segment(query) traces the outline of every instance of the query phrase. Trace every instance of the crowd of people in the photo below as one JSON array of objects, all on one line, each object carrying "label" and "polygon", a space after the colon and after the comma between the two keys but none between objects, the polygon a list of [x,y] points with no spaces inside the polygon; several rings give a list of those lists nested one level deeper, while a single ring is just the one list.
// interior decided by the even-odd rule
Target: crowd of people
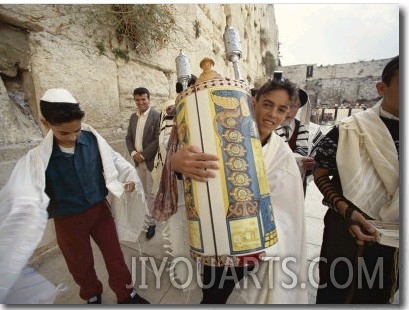
[{"label": "crowd of people", "polygon": [[[133,90],[136,111],[130,117],[125,140],[133,165],[113,149],[95,129],[82,122],[85,114],[76,98],[65,88],[48,89],[40,99],[41,121],[48,132],[43,141],[18,161],[7,183],[0,191],[0,267],[2,274],[0,281],[0,302],[4,302],[18,279],[19,275],[42,238],[48,219],[53,219],[57,241],[70,273],[80,289],[80,297],[89,304],[102,304],[103,286],[96,273],[90,238],[94,240],[101,251],[109,277],[109,285],[120,304],[149,304],[130,286],[131,275],[120,246],[120,240],[134,241],[135,227],[132,216],[145,216],[146,239],[153,239],[157,222],[169,219],[177,212],[178,200],[183,192],[183,182],[188,179],[201,183],[211,182],[220,170],[220,155],[202,151],[199,145],[182,145],[177,127],[175,100],[168,100],[161,112],[150,106],[150,91],[143,86]],[[298,110],[310,104],[307,92],[283,77],[270,79],[258,88],[252,89],[249,101],[260,144],[262,160],[272,205],[271,216],[274,220],[278,237],[276,257],[282,260],[290,257],[295,260],[290,269],[301,284],[307,282],[306,253],[306,229],[304,201],[310,175],[323,196],[323,205],[328,207],[324,220],[324,227],[319,266],[319,283],[316,304],[368,304],[391,303],[399,287],[399,248],[377,243],[375,230],[368,220],[399,223],[399,56],[395,56],[383,68],[381,79],[375,86],[381,99],[375,106],[344,119],[325,135],[310,136],[308,123],[296,117]],[[238,289],[248,304],[308,304],[307,290],[299,287],[287,287],[289,272],[276,264],[271,268],[271,258],[258,257],[249,264],[204,263],[202,273],[202,304],[225,304],[232,291],[253,271],[262,286]],[[141,211],[114,217],[116,204]],[[196,77],[192,75],[188,86],[196,84]],[[229,209],[222,200],[217,208]],[[179,94],[183,89],[180,84],[175,88]],[[367,276],[358,276],[361,267]]]}]

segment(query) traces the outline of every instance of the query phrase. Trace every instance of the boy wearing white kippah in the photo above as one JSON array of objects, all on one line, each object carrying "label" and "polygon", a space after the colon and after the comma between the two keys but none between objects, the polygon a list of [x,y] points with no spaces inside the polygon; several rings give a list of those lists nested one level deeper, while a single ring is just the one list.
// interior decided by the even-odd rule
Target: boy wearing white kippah
[{"label": "boy wearing white kippah", "polygon": [[[71,274],[80,288],[80,297],[90,303],[101,303],[102,284],[96,275],[90,237],[95,241],[102,253],[109,276],[109,285],[115,293],[119,303],[149,303],[133,291],[131,275],[125,262],[119,241],[118,234],[128,239],[132,232],[117,230],[112,212],[116,213],[114,205],[112,211],[106,196],[111,195],[119,199],[132,195],[133,202],[146,209],[141,183],[133,166],[110,147],[106,141],[91,127],[81,122],[85,114],[80,108],[78,102],[65,88],[48,89],[40,100],[41,122],[49,131],[42,143],[17,162],[9,181],[0,192],[0,200],[2,207],[0,214],[0,235],[9,237],[0,246],[0,266],[5,275],[0,281],[0,301],[2,301],[17,279],[20,272],[40,241],[48,218],[53,218],[57,240]],[[12,247],[19,243],[21,247]],[[24,237],[20,231],[25,231]],[[125,191],[129,195],[122,195]]]}]

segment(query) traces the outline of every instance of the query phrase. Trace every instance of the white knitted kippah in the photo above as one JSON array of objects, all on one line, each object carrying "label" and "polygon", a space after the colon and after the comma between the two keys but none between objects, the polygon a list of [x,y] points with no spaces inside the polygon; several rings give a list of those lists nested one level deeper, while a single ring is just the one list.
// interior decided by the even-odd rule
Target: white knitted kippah
[{"label": "white knitted kippah", "polygon": [[68,90],[61,88],[51,88],[53,89],[48,89],[44,94],[40,100],[53,103],[70,103],[77,104],[78,102],[72,95]]}]

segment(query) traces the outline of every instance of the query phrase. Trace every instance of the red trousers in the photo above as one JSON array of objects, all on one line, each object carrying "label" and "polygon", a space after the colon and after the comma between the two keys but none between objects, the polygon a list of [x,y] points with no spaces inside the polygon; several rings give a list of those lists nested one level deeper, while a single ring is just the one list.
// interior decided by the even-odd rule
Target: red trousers
[{"label": "red trousers", "polygon": [[54,220],[58,244],[63,254],[69,270],[75,281],[80,287],[80,298],[87,300],[94,296],[102,294],[103,288],[102,283],[99,281],[94,268],[94,261],[90,238],[91,236],[98,246],[103,256],[109,277],[109,284],[111,288],[115,293],[118,301],[122,301],[128,297],[132,291],[132,288],[126,288],[132,282],[130,273],[125,261],[120,245],[113,217],[109,208],[109,203],[105,200],[82,213],[75,215],[62,218],[55,218]]}]

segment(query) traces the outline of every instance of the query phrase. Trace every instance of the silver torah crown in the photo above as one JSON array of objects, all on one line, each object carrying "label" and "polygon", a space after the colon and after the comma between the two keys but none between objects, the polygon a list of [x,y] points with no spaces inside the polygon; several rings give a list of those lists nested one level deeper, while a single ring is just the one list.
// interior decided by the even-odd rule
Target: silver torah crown
[{"label": "silver torah crown", "polygon": [[225,45],[226,54],[227,58],[233,63],[234,70],[236,80],[243,80],[238,64],[238,62],[242,55],[242,49],[239,34],[237,30],[232,27],[229,27],[225,32],[223,36]]},{"label": "silver torah crown", "polygon": [[180,54],[175,58],[176,65],[177,81],[182,84],[183,88],[183,90],[187,90],[188,82],[191,76],[191,73],[189,60],[185,54],[180,49]]}]

